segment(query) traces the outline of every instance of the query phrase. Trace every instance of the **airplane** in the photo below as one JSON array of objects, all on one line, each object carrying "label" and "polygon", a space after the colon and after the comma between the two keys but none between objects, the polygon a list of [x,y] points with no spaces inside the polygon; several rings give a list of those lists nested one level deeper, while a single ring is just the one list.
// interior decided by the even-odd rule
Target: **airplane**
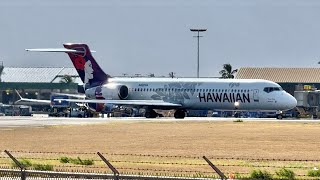
[{"label": "airplane", "polygon": [[[112,77],[104,72],[93,57],[92,52],[86,44],[76,43],[65,43],[63,48],[54,49],[50,48],[42,49],[26,49],[26,51],[41,52],[62,52],[67,53],[84,84],[86,99],[69,99],[66,101],[88,103],[91,108],[98,112],[102,110],[104,105],[111,104],[143,108],[146,109],[145,118],[156,118],[158,115],[155,110],[159,109],[164,110],[175,110],[174,118],[185,118],[187,110],[246,110],[269,111],[271,110],[280,112],[294,108],[297,104],[297,100],[291,95],[282,89],[280,85],[272,81],[257,79],[225,79],[203,78],[132,78]],[[60,101],[65,99],[54,99]]]}]

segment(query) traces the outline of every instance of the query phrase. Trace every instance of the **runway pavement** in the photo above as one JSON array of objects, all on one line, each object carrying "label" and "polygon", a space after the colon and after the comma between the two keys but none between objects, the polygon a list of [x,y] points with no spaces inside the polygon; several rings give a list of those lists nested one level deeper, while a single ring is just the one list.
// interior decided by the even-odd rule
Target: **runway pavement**
[{"label": "runway pavement", "polygon": [[280,120],[273,118],[228,118],[206,117],[188,117],[184,119],[164,118],[149,119],[141,117],[123,117],[101,118],[69,118],[47,117],[40,117],[42,116],[34,117],[10,116],[0,116],[0,128],[26,127],[41,127],[46,126],[69,125],[74,125],[93,124],[120,121],[162,121],[166,122],[175,121],[217,121],[227,121],[231,122],[240,119],[244,121],[255,121],[260,122],[258,121],[271,122],[299,122],[303,123],[312,122],[319,123],[320,120],[306,119],[284,119]]}]

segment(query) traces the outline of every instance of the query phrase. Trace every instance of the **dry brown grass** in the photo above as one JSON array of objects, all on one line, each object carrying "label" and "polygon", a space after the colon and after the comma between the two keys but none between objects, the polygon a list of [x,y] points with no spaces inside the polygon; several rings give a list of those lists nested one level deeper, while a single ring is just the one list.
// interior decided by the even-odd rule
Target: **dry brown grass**
[{"label": "dry brown grass", "polygon": [[[218,157],[265,158],[288,159],[310,159],[308,160],[320,159],[320,123],[297,123],[275,122],[244,122],[240,123],[230,122],[214,122],[210,121],[192,122],[188,121],[166,122],[153,121],[148,122],[120,121],[116,122],[112,122],[96,125],[68,126],[52,126],[41,128],[15,128],[11,130],[5,129],[0,129],[0,151],[6,149],[15,151],[19,150],[36,152],[40,151],[45,152],[90,152],[94,153],[99,151],[106,153],[112,159],[119,158],[111,155],[112,153],[121,154],[150,154],[154,155],[205,156],[213,158]],[[180,158],[171,161],[174,162],[205,163],[203,160],[195,159]],[[253,164],[257,162],[249,162],[237,161],[229,162],[226,160],[217,161],[216,159],[215,164],[230,164],[234,163],[243,164]],[[143,161],[165,162],[171,162],[170,159],[165,159],[150,157],[145,157]],[[138,157],[130,156],[128,157],[121,157],[125,160],[138,161]],[[158,168],[168,168],[169,165],[152,165]],[[273,162],[273,165],[283,166],[284,162]],[[126,163],[117,163],[118,167],[123,167],[129,165]],[[180,165],[176,165],[169,168],[180,169]],[[99,159],[96,155],[88,155],[88,157]],[[227,171],[232,171],[228,167],[221,167]],[[188,167],[197,171],[198,167]],[[42,156],[34,153],[33,157]],[[211,171],[206,166],[206,171]],[[144,168],[144,164],[138,166]],[[46,157],[50,157],[49,153]],[[298,163],[300,166],[304,164]]]},{"label": "dry brown grass", "polygon": [[90,152],[127,153],[168,155],[217,156],[228,157],[287,158],[296,159],[294,158],[314,159],[320,157],[320,124],[316,123],[292,123],[270,122],[245,122],[241,123],[227,122],[134,122],[120,121],[94,125],[70,126],[52,126],[41,128],[15,128],[12,130],[0,130],[0,149],[35,151],[83,152]]}]

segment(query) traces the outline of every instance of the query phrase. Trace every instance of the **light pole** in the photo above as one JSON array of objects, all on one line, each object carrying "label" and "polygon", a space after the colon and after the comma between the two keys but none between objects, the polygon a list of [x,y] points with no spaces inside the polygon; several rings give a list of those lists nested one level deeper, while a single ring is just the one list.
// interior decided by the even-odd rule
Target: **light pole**
[{"label": "light pole", "polygon": [[190,29],[190,31],[195,32],[197,32],[197,36],[193,36],[193,37],[197,37],[198,48],[197,59],[197,78],[199,78],[199,47],[200,49],[199,45],[199,41],[200,37],[204,37],[202,36],[200,36],[200,32],[203,32],[207,30],[208,29]]}]

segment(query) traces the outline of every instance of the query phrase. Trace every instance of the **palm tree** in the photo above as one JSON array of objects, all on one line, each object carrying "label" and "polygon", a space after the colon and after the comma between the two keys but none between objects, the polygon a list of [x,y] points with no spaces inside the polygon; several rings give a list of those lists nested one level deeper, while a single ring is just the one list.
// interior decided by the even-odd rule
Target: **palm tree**
[{"label": "palm tree", "polygon": [[147,76],[150,77],[155,77],[155,74],[153,73],[151,73]]},{"label": "palm tree", "polygon": [[174,78],[175,77],[175,73],[174,72],[170,72],[169,75],[169,77]]},{"label": "palm tree", "polygon": [[232,79],[234,78],[234,74],[238,71],[238,69],[232,70],[232,66],[229,64],[223,64],[223,71],[222,69],[219,73],[221,74],[221,78],[227,79],[228,78],[232,78]]},{"label": "palm tree", "polygon": [[74,82],[73,78],[69,75],[65,75],[61,78],[60,83],[64,83],[69,84]]}]

